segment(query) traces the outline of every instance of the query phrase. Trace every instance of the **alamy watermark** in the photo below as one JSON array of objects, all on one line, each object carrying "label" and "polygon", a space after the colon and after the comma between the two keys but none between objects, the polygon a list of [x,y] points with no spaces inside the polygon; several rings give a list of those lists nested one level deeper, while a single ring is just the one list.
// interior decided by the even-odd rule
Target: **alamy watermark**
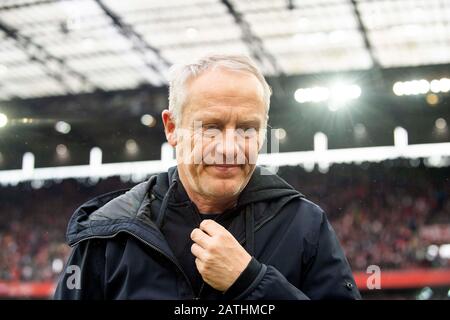
[{"label": "alamy watermark", "polygon": [[[204,125],[202,121],[194,121],[193,129],[179,128],[175,131],[177,143],[180,148],[177,156],[179,161],[184,164],[223,165],[246,165],[244,164],[256,165],[259,153],[279,153],[279,140],[277,136],[277,129],[265,129],[245,128],[228,129],[222,130],[215,126]],[[265,136],[269,133],[267,140]]]},{"label": "alamy watermark", "polygon": [[79,266],[75,265],[68,265],[66,269],[66,274],[68,274],[68,276],[66,280],[66,287],[70,290],[77,289],[77,290],[81,289],[81,269]]},{"label": "alamy watermark", "polygon": [[377,289],[381,289],[381,268],[377,265],[369,265],[366,270],[366,274],[372,274],[367,278],[366,283],[367,289],[372,290]]}]

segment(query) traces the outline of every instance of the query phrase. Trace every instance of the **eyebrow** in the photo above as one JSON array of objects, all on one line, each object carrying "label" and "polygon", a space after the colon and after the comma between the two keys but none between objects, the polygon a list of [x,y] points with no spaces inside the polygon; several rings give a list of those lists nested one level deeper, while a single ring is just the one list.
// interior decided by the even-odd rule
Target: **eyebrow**
[{"label": "eyebrow", "polygon": [[[197,121],[219,122],[223,122],[223,118],[215,113],[214,114],[206,112],[199,115],[193,119]],[[246,117],[239,119],[238,118],[238,123],[241,124],[260,124],[261,120],[257,117],[248,116],[250,117]]]},{"label": "eyebrow", "polygon": [[[237,125],[240,126],[250,126],[257,127],[261,126],[261,120],[257,118],[253,118],[238,119],[237,121]],[[208,124],[211,123],[223,123],[223,118],[216,116],[209,116],[205,115],[197,118],[196,121],[201,121]]]},{"label": "eyebrow", "polygon": [[256,119],[250,119],[238,120],[238,124],[241,125],[251,126],[255,127],[259,127],[261,125],[261,121],[260,120],[255,118]]}]

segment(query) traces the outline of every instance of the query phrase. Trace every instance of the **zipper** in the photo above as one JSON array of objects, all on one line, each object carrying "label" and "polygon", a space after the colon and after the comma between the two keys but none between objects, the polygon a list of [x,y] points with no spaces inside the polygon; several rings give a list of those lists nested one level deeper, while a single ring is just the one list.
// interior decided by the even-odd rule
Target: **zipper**
[{"label": "zipper", "polygon": [[[194,297],[193,300],[198,300],[200,296],[196,296],[195,292],[191,283],[188,277],[182,268],[177,261],[168,255],[163,251],[154,245],[150,244],[149,242],[134,234],[128,231],[123,230],[125,231],[120,231],[108,236],[92,236],[80,239],[80,240],[76,242],[71,246],[74,246],[78,244],[82,241],[99,238],[104,239],[112,238],[116,236],[120,233],[123,232],[128,234],[138,239],[151,248],[159,253],[165,257],[175,265],[184,277],[189,286]],[[203,289],[203,285],[202,283],[202,287]]]}]

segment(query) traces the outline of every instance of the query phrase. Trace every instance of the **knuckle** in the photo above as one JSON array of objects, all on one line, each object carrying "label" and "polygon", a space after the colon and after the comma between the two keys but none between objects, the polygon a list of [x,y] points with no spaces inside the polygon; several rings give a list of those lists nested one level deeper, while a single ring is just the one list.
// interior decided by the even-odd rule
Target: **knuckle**
[{"label": "knuckle", "polygon": [[217,234],[217,241],[220,242],[225,241],[227,239],[227,235],[224,233],[221,233]]},{"label": "knuckle", "polygon": [[206,219],[202,221],[200,225],[200,226],[205,227],[209,226],[212,222],[211,220],[207,219]]},{"label": "knuckle", "polygon": [[210,252],[206,252],[204,256],[204,259],[206,263],[207,263],[211,262],[213,257],[211,253]]},{"label": "knuckle", "polygon": [[193,238],[193,240],[197,238],[198,230],[196,227],[191,233],[190,236],[192,240]]},{"label": "knuckle", "polygon": [[212,254],[217,254],[219,250],[218,247],[218,242],[213,242],[213,243],[208,249],[209,253]]}]

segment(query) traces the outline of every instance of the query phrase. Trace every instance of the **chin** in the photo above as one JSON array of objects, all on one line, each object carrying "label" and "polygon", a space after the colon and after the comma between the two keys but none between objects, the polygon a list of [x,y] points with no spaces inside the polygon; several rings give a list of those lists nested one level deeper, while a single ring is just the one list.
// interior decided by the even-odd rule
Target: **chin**
[{"label": "chin", "polygon": [[239,193],[241,188],[241,184],[239,183],[228,181],[220,180],[222,181],[216,181],[205,184],[210,186],[211,187],[207,188],[208,192],[211,196],[218,197],[230,197],[234,196]]}]

